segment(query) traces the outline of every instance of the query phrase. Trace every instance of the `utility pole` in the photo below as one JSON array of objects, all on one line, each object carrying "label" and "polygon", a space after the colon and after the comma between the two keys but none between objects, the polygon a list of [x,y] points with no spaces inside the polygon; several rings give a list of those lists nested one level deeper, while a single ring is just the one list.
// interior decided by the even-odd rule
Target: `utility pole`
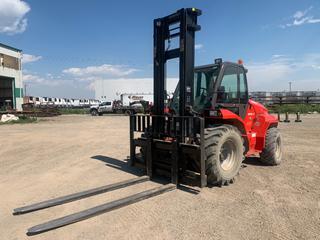
[{"label": "utility pole", "polygon": [[292,88],[292,82],[289,82],[289,92],[291,92]]}]

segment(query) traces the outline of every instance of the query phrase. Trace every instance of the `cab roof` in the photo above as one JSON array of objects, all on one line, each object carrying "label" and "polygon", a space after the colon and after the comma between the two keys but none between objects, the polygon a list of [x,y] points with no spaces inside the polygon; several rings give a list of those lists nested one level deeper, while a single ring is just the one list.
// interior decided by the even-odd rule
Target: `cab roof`
[{"label": "cab roof", "polygon": [[200,71],[198,70],[213,68],[221,66],[234,66],[244,68],[247,72],[247,69],[241,64],[237,64],[239,63],[225,61],[220,64],[210,64],[198,66],[195,67],[195,71]]}]

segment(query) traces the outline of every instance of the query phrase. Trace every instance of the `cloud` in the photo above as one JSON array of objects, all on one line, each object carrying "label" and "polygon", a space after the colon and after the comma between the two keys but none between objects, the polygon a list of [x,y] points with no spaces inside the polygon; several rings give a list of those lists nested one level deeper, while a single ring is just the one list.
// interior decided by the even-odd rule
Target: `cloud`
[{"label": "cloud", "polygon": [[60,79],[57,78],[50,74],[48,76],[48,74],[44,77],[34,73],[25,73],[25,71],[24,70],[23,78],[23,82],[29,84],[40,85],[46,87],[53,86],[57,86],[62,85],[68,82],[70,83],[70,80]]},{"label": "cloud", "polygon": [[195,50],[199,50],[203,48],[203,44],[195,44]]},{"label": "cloud", "polygon": [[319,70],[320,70],[320,65],[312,65],[312,68]]},{"label": "cloud", "polygon": [[22,63],[25,64],[38,61],[43,58],[41,57],[43,56],[38,56],[27,54],[23,54],[22,59]]},{"label": "cloud", "polygon": [[311,5],[309,8],[303,11],[297,11],[293,16],[293,18],[297,19],[301,19],[302,18],[311,10],[312,10],[313,7]]},{"label": "cloud", "polygon": [[298,58],[283,55],[276,57],[272,56],[271,59],[265,61],[259,62],[252,62],[246,65],[246,67],[248,70],[248,74],[249,89],[252,91],[282,91],[288,88],[288,82],[290,81],[294,82],[295,89],[300,90],[315,90],[320,88],[320,76],[318,67],[320,67],[320,54],[315,53],[313,54],[306,54]]},{"label": "cloud", "polygon": [[0,3],[0,33],[4,33],[10,35],[21,33],[25,31],[27,26],[27,20],[25,16],[30,10],[31,9],[29,5],[24,1],[18,0],[1,0]]},{"label": "cloud", "polygon": [[81,77],[85,78],[89,80],[94,80],[94,78],[101,77],[119,77],[126,76],[135,72],[139,70],[134,68],[129,68],[126,66],[122,65],[118,65],[102,64],[104,65],[96,66],[90,66],[82,68],[78,68],[76,67],[63,70],[63,73],[68,74],[75,77]]},{"label": "cloud", "polygon": [[[97,88],[96,97],[107,96],[108,100],[113,100],[118,98],[117,93],[122,93],[153,92],[153,77],[138,78],[134,78],[129,74],[134,69],[126,66],[111,65],[107,68],[97,66],[97,67],[71,68],[76,70],[65,69],[62,74],[54,74],[50,73],[38,74],[24,69],[23,81],[28,85],[28,93],[41,96],[45,95],[55,97],[75,97],[80,98],[86,96],[92,97]],[[320,53],[307,54],[300,56],[292,56],[279,53],[272,55],[267,60],[249,62],[245,66],[248,70],[249,91],[282,91],[288,89],[288,82],[292,82],[293,86],[293,90],[316,90],[320,88]],[[168,92],[174,91],[178,78],[168,78],[167,85]],[[112,71],[109,69],[117,69]]]},{"label": "cloud", "polygon": [[285,57],[285,55],[279,54],[275,54],[271,56],[273,57],[271,58],[275,59]]},{"label": "cloud", "polygon": [[310,10],[311,12],[313,8],[311,5],[310,7],[303,11],[297,11],[291,18],[292,22],[282,25],[279,26],[282,28],[291,27],[295,26],[299,26],[307,24],[313,24],[320,23],[320,17],[315,17],[312,15],[310,15]]},{"label": "cloud", "polygon": [[42,78],[41,80],[38,76],[30,74],[23,74],[23,81],[34,82],[42,82]]},{"label": "cloud", "polygon": [[249,88],[251,91],[256,90],[260,90],[271,91],[269,90],[277,91],[282,90],[283,85],[281,84],[287,77],[293,71],[292,67],[288,64],[284,63],[280,64],[272,61],[271,62],[257,63],[250,64],[247,66],[248,70],[248,76]]},{"label": "cloud", "polygon": [[94,93],[87,82],[81,82],[76,79],[68,78],[62,75],[50,74],[52,73],[41,74],[27,70],[23,70],[23,83],[26,84],[28,96],[40,96],[68,98],[93,98]]},{"label": "cloud", "polygon": [[[105,101],[107,100],[110,101],[119,98],[118,94],[125,93],[153,93],[153,77],[148,77],[146,78],[123,78],[103,80],[96,80],[90,84],[90,89],[94,90],[96,89],[95,95],[96,99],[102,98],[103,95],[107,97],[102,99]],[[167,89],[168,93],[172,93],[174,91],[178,81],[178,78],[167,78]]]},{"label": "cloud", "polygon": [[[69,68],[62,71],[61,74],[54,74],[50,73],[40,74],[28,71],[27,69],[23,71],[23,81],[33,88],[39,90],[41,89],[47,92],[51,89],[56,89],[61,88],[66,89],[71,88],[70,92],[74,95],[74,91],[78,89],[86,94],[92,93],[94,82],[98,80],[107,79],[116,79],[125,78],[132,73],[138,71],[138,69],[133,68],[123,65],[116,65],[104,64],[99,66],[90,66],[82,68]],[[33,62],[41,59],[41,56],[36,56],[25,54],[24,57],[24,61]],[[68,92],[67,90],[63,90],[64,92]],[[59,94],[57,93],[53,95]]]}]

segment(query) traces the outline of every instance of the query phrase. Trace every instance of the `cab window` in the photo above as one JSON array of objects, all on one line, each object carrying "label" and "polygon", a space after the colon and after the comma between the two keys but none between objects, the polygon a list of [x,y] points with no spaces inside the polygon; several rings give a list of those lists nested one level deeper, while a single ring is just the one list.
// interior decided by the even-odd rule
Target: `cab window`
[{"label": "cab window", "polygon": [[193,92],[194,90],[193,102],[194,100],[193,106],[194,110],[199,111],[200,111],[211,106],[211,102],[212,98],[210,97],[212,93],[213,86],[219,72],[218,72],[217,68],[209,68],[211,69],[206,69],[200,70],[195,72],[194,77],[194,87]]},{"label": "cab window", "polygon": [[238,68],[234,67],[227,67],[224,73],[220,86],[218,87],[217,96],[217,102],[220,103],[239,103],[238,94]]}]

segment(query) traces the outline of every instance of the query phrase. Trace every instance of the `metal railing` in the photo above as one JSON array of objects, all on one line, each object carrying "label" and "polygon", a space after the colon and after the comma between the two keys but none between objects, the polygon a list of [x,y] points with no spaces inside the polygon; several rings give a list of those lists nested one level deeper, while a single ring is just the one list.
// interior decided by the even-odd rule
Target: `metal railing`
[{"label": "metal railing", "polygon": [[266,105],[274,105],[293,104],[320,104],[320,96],[251,96],[251,99],[257,101]]}]

